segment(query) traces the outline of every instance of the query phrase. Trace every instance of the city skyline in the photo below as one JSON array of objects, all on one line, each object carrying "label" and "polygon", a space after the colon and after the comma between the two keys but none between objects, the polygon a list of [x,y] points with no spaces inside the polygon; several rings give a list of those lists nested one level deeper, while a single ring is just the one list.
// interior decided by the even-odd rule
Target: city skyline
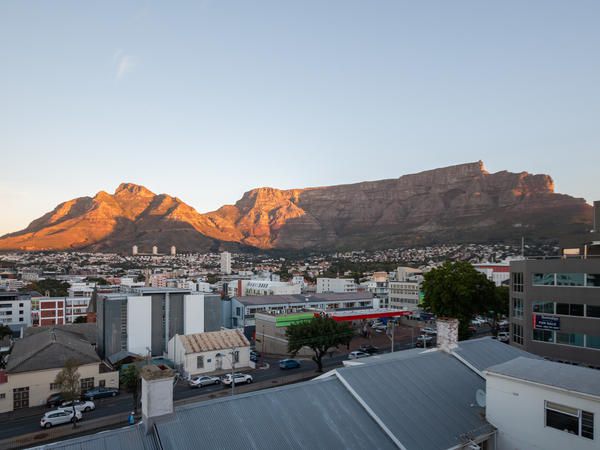
[{"label": "city skyline", "polygon": [[600,65],[592,56],[600,43],[600,31],[595,24],[600,8],[594,1],[569,5],[559,2],[480,4],[470,2],[421,5],[381,1],[375,6],[352,2],[311,3],[296,5],[267,2],[260,4],[183,3],[177,10],[166,5],[125,5],[115,2],[95,7],[58,2],[51,5],[22,2],[0,5],[0,50],[5,64],[0,79],[3,89],[0,107],[0,143],[3,171],[0,180],[0,199],[5,211],[0,222],[0,235],[21,229],[65,200],[112,190],[122,182],[142,184],[154,192],[176,195],[202,213],[236,201],[243,192],[262,185],[285,189],[395,178],[405,174],[482,159],[490,172],[504,170],[551,174],[558,191],[592,202],[600,197],[593,181],[600,159],[596,129],[600,98],[596,80]]}]

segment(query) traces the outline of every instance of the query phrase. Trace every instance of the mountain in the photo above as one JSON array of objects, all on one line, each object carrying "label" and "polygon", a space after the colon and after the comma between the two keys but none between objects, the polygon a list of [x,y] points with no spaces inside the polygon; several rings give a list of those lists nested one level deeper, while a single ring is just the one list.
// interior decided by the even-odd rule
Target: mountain
[{"label": "mountain", "polygon": [[156,244],[164,252],[173,244],[180,250],[197,251],[217,250],[225,245],[254,247],[264,249],[317,249],[382,248],[450,242],[494,242],[518,239],[522,236],[539,240],[555,239],[568,234],[585,232],[590,227],[592,208],[582,199],[555,193],[551,176],[506,172],[488,173],[480,161],[407,175],[394,179],[325,187],[286,190],[258,188],[245,193],[235,205],[226,205],[213,212],[202,214],[179,199],[165,194],[156,195],[144,187],[127,183],[121,184],[112,195],[102,191],[93,197],[82,197],[61,204],[51,212],[32,222],[26,229],[0,237],[0,249],[41,250],[83,249],[97,251],[127,251],[136,243],[142,252]]}]

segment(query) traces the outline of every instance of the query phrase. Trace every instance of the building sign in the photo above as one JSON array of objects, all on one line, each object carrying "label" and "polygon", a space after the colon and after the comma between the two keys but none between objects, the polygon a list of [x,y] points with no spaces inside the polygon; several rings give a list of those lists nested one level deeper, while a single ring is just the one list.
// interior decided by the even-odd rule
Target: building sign
[{"label": "building sign", "polygon": [[293,323],[298,323],[310,320],[314,318],[314,313],[310,312],[311,313],[302,313],[286,315],[276,316],[276,327],[286,327]]},{"label": "building sign", "polygon": [[560,330],[560,317],[540,315],[533,315],[534,323],[534,329],[551,330]]}]

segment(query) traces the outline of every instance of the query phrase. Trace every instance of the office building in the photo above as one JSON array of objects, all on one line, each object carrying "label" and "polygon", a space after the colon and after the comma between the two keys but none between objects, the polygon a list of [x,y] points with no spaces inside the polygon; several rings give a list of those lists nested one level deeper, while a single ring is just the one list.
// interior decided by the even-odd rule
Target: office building
[{"label": "office building", "polygon": [[0,292],[0,324],[10,327],[14,335],[20,335],[23,329],[32,325],[31,306],[31,299],[29,295],[21,294],[17,292]]},{"label": "office building", "polygon": [[421,294],[421,282],[415,281],[389,281],[389,308],[399,309],[416,310],[420,302]]},{"label": "office building", "polygon": [[355,280],[350,278],[317,278],[316,294],[327,293],[338,293],[357,292],[357,286]]},{"label": "office building", "polygon": [[220,265],[221,273],[226,275],[231,274],[232,271],[231,266],[231,253],[225,251],[221,253],[220,260]]},{"label": "office building", "polygon": [[37,309],[33,312],[34,316],[34,321],[37,326],[60,325],[72,323],[79,317],[87,317],[87,311],[91,297],[44,297],[37,299]]}]

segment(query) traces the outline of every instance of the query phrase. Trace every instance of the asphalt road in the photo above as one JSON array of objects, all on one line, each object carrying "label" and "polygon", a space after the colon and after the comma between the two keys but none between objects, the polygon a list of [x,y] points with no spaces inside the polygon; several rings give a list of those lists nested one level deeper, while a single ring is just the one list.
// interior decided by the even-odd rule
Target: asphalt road
[{"label": "asphalt road", "polygon": [[[18,414],[8,413],[0,414],[0,440],[16,437],[40,430],[39,422],[44,413],[52,409],[41,406],[29,408],[25,412],[20,410]],[[123,414],[124,421],[132,409],[133,404],[132,394],[122,393],[119,396],[95,400],[96,409],[87,413],[83,413],[83,421],[118,414]],[[257,369],[250,371],[255,382],[269,380],[276,380],[290,373],[312,372],[316,375],[316,364],[310,360],[301,360],[301,367],[284,371],[278,368],[278,359],[263,358],[265,362],[271,366],[267,369]],[[232,388],[221,385],[208,386],[196,389],[189,388],[185,381],[179,380],[174,389],[174,400],[188,399],[196,396]],[[347,360],[347,352],[340,352],[332,357],[326,356],[323,360],[324,369],[331,369],[342,366],[342,361]],[[394,347],[395,351],[405,350],[413,347],[411,336],[396,338]],[[481,327],[474,337],[480,337],[490,332],[489,327]],[[378,345],[382,354],[390,351],[390,346]],[[66,423],[63,427],[72,426]]]}]

